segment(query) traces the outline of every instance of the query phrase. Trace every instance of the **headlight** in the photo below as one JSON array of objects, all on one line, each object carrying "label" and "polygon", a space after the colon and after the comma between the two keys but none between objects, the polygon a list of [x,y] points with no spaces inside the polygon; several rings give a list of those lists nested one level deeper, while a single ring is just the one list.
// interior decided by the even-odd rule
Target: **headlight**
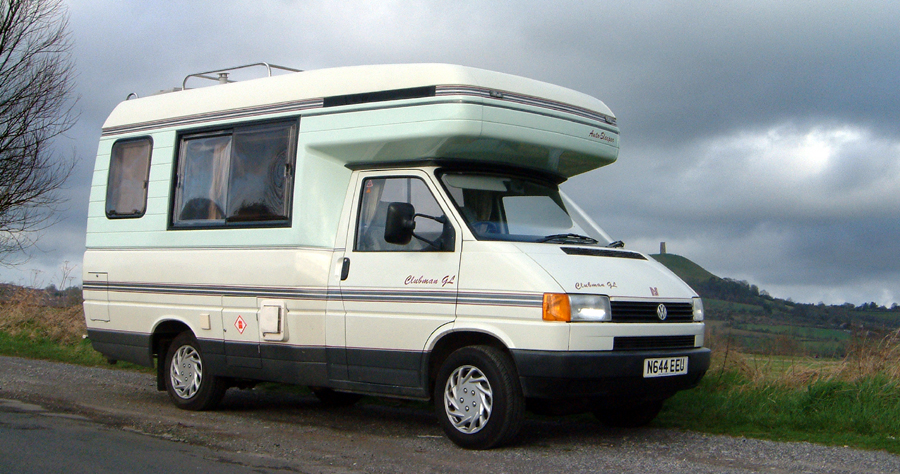
[{"label": "headlight", "polygon": [[545,293],[543,304],[543,319],[549,321],[611,321],[611,315],[610,302],[608,296],[598,295]]},{"label": "headlight", "polygon": [[693,321],[704,321],[704,310],[701,298],[696,297],[692,299],[693,305]]}]

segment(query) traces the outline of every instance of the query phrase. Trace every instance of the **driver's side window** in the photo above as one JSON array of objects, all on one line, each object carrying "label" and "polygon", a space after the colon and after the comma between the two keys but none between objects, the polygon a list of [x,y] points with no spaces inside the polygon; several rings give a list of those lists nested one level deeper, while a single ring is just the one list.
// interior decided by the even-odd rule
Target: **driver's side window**
[{"label": "driver's side window", "polygon": [[[419,239],[411,239],[407,245],[390,244],[384,239],[387,210],[390,203],[399,202],[413,204],[416,213],[432,216],[442,216],[443,212],[428,187],[420,178],[410,177],[392,177],[388,178],[368,178],[363,181],[362,195],[358,215],[355,251],[431,251],[435,249]],[[416,218],[415,234],[433,241],[441,236],[443,225],[433,220],[424,218]]]}]

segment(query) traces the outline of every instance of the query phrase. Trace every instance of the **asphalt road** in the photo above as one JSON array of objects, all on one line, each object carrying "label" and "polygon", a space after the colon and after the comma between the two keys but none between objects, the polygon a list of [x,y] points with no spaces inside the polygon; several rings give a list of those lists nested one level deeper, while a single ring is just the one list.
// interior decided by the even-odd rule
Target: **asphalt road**
[{"label": "asphalt road", "polygon": [[204,447],[178,443],[128,430],[96,423],[85,417],[51,412],[39,406],[18,401],[0,399],[0,472],[21,474],[63,472],[71,474],[86,473],[155,473],[177,471],[182,473],[214,471],[218,474],[244,473],[249,471],[268,472],[303,472],[302,467],[282,460],[245,454],[218,451]]},{"label": "asphalt road", "polygon": [[444,438],[430,409],[420,404],[370,400],[351,408],[329,409],[318,403],[314,397],[280,390],[229,390],[220,410],[212,412],[184,412],[171,405],[165,393],[156,391],[153,375],[6,357],[0,357],[0,472],[51,472],[65,468],[67,472],[161,472],[170,471],[351,473],[356,472],[508,472],[737,473],[760,472],[789,473],[900,473],[900,457],[882,453],[801,443],[781,443],[658,429],[609,429],[587,418],[529,418],[519,445],[483,452],[461,450]]}]

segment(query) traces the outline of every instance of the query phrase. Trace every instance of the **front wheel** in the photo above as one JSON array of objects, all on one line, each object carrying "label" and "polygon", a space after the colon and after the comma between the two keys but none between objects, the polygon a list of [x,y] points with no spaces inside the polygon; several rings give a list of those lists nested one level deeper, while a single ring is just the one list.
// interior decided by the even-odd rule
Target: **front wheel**
[{"label": "front wheel", "polygon": [[525,401],[521,391],[513,362],[505,352],[490,346],[472,346],[458,349],[449,356],[440,369],[436,382],[434,396],[436,411],[442,427],[449,439],[461,447],[471,449],[487,449],[510,442],[517,436],[523,424]]},{"label": "front wheel", "polygon": [[185,331],[177,336],[169,346],[165,360],[166,374],[165,378],[166,388],[170,398],[178,408],[197,411],[212,409],[221,401],[227,388],[225,380],[210,374],[197,341],[191,332]]}]

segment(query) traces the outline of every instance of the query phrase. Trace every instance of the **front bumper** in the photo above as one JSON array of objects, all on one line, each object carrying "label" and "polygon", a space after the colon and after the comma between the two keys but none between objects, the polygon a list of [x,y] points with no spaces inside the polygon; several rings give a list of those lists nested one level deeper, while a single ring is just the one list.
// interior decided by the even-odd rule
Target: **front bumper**
[{"label": "front bumper", "polygon": [[[706,348],[676,350],[622,351],[591,351],[571,352],[512,350],[524,396],[531,398],[557,399],[566,398],[618,398],[627,397],[633,400],[660,400],[668,398],[678,391],[695,387],[708,369],[710,364],[710,350]],[[686,374],[663,377],[643,378],[643,361],[648,358],[664,358],[688,356],[688,370]]]}]

